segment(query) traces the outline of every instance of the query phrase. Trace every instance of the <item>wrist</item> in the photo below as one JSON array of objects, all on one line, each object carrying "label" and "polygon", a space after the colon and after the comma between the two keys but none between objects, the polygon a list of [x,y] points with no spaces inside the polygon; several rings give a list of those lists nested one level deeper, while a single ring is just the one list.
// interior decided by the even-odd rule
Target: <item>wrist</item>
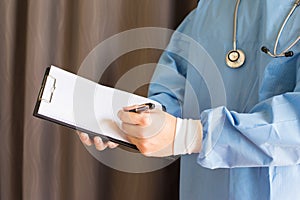
[{"label": "wrist", "polygon": [[181,155],[195,153],[199,153],[201,150],[203,133],[202,132],[202,125],[200,120],[184,119],[177,118],[175,134],[173,148],[173,155]]}]

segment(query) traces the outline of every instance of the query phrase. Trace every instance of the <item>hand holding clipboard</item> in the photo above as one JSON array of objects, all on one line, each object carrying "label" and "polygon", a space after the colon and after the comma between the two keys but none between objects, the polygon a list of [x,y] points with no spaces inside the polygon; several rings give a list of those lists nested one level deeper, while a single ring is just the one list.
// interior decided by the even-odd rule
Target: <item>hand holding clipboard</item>
[{"label": "hand holding clipboard", "polygon": [[47,68],[44,77],[36,103],[34,111],[34,116],[49,121],[89,134],[90,137],[99,136],[104,140],[108,140],[120,144],[136,149],[136,146],[126,139],[123,131],[118,126],[116,121],[118,121],[117,112],[122,109],[124,105],[138,105],[148,103],[152,103],[156,109],[162,109],[161,105],[153,100],[123,91],[104,86],[54,66]]}]

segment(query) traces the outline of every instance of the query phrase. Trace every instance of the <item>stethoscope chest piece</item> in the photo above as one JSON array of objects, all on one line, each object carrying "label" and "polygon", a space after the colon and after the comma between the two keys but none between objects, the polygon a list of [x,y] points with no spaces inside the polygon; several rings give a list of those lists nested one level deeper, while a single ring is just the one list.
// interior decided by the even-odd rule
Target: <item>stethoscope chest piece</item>
[{"label": "stethoscope chest piece", "polygon": [[242,66],[244,64],[245,60],[245,55],[243,51],[238,49],[236,50],[232,50],[227,53],[226,58],[226,63],[228,67],[233,68],[238,68]]}]

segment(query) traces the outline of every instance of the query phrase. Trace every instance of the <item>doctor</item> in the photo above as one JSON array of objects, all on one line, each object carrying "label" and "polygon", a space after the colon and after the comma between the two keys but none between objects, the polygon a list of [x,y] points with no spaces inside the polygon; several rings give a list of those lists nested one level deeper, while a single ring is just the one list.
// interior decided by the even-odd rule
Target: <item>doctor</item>
[{"label": "doctor", "polygon": [[[161,57],[149,88],[149,97],[166,106],[166,112],[155,110],[142,113],[126,112],[133,107],[125,108],[119,112],[119,117],[123,122],[122,128],[127,134],[128,139],[138,147],[143,154],[153,156],[181,155],[180,199],[187,200],[206,199],[204,200],[236,199],[263,200],[268,199],[277,200],[294,200],[300,198],[300,44],[300,17],[299,0],[264,0],[236,0],[222,1],[202,0],[195,9],[185,19],[174,34],[168,47]],[[92,141],[83,132],[80,137],[84,144],[90,145],[94,143],[99,150],[117,146],[111,142],[103,144],[99,137]]]}]

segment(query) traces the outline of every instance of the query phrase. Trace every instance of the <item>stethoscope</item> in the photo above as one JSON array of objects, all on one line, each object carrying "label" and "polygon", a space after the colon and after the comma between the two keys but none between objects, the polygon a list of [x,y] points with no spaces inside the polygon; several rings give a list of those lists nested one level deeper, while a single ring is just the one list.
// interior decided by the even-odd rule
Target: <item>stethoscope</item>
[{"label": "stethoscope", "polygon": [[[246,58],[244,53],[241,49],[237,49],[236,41],[237,19],[237,15],[240,2],[240,0],[237,0],[235,7],[234,15],[233,32],[233,50],[229,51],[226,56],[226,64],[231,68],[237,68],[241,67],[244,63]],[[296,0],[293,6],[288,14],[285,19],[277,35],[275,44],[274,45],[274,50],[272,54],[269,49],[267,47],[263,46],[261,49],[263,52],[269,55],[274,58],[281,57],[289,57],[293,56],[294,52],[289,50],[300,40],[300,36],[299,35],[293,43],[283,51],[281,53],[277,54],[277,48],[280,36],[287,22],[292,14],[296,8],[296,7],[300,5],[300,0]]]}]

